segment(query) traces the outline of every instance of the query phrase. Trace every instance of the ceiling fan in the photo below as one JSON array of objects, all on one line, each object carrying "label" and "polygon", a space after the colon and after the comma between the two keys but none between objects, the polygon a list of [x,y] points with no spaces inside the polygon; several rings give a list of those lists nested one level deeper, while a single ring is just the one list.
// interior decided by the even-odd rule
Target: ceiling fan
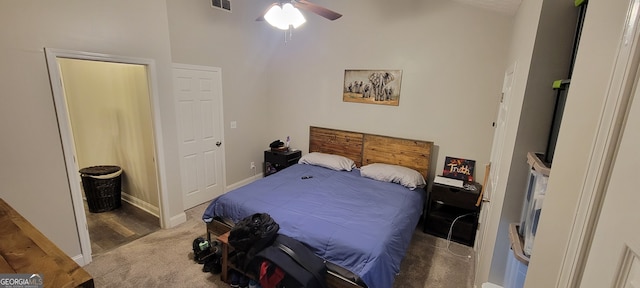
[{"label": "ceiling fan", "polygon": [[291,27],[296,28],[306,22],[306,20],[302,14],[298,9],[309,11],[332,21],[342,17],[342,15],[319,5],[312,3],[306,0],[297,0],[285,1],[279,0],[278,2],[271,4],[267,10],[260,16],[255,21],[262,21],[266,20],[271,25],[283,30],[289,30]]}]

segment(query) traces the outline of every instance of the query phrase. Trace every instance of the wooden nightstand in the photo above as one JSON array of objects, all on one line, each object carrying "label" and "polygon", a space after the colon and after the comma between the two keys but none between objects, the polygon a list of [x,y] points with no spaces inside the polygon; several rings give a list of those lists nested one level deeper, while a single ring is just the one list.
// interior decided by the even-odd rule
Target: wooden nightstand
[{"label": "wooden nightstand", "polygon": [[477,183],[472,183],[476,189],[474,190],[468,190],[440,184],[433,184],[432,190],[427,199],[426,208],[426,215],[423,228],[423,232],[447,239],[452,224],[454,223],[450,239],[456,242],[470,246],[474,245],[480,210],[480,206],[476,206],[477,200],[481,189],[481,185]]},{"label": "wooden nightstand", "polygon": [[291,150],[282,152],[278,151],[266,150],[264,153],[264,172],[265,176],[270,175],[297,163],[301,156],[301,150]]}]

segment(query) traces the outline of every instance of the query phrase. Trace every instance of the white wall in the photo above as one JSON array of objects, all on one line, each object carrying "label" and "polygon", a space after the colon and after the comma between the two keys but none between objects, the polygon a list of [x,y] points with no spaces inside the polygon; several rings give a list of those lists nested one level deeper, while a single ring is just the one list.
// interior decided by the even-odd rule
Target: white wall
[{"label": "white wall", "polygon": [[169,203],[161,203],[168,206],[170,217],[183,213],[177,149],[176,122],[172,94],[171,60],[165,2],[161,1],[126,1],[122,0],[106,1],[87,0],[51,1],[26,0],[22,1],[0,1],[0,60],[0,86],[2,90],[2,104],[0,108],[0,132],[4,141],[0,141],[0,196],[31,222],[64,251],[70,256],[80,255],[80,249],[58,129],[43,47],[83,51],[152,59],[156,61],[162,132],[165,154]]},{"label": "white wall", "polygon": [[[597,133],[604,100],[608,89],[627,11],[630,1],[590,1],[588,7],[579,49],[559,136],[544,203],[527,276],[525,287],[556,287],[565,254],[569,241],[569,237],[576,213],[577,205],[580,201],[583,186],[595,137]],[[629,210],[621,213],[631,213]]]},{"label": "white wall", "polygon": [[[493,131],[492,123],[496,118],[506,61],[511,20],[508,16],[446,0],[410,1],[317,1],[343,14],[342,18],[332,22],[314,15],[309,15],[307,24],[293,32],[292,39],[285,44],[280,31],[269,31],[271,37],[279,40],[279,48],[270,62],[270,83],[268,108],[270,117],[270,132],[273,137],[282,139],[288,135],[292,136],[292,145],[306,152],[308,148],[308,133],[310,125],[433,141],[435,146],[432,162],[431,176],[442,173],[445,155],[476,160],[476,180],[483,181],[484,165],[488,163]],[[403,71],[399,106],[390,106],[342,102],[342,92],[345,69],[398,69]]]},{"label": "white wall", "polygon": [[[332,22],[313,14],[306,13],[308,22],[293,32],[292,39],[285,43],[284,33],[263,22],[254,21],[268,6],[249,1],[233,1],[232,13],[211,9],[199,2],[168,2],[173,58],[175,62],[222,67],[223,78],[227,176],[227,183],[233,183],[253,175],[247,166],[250,161],[263,162],[262,152],[272,140],[291,137],[293,147],[308,151],[308,126],[313,125],[434,141],[436,146],[432,174],[440,174],[447,155],[477,160],[476,178],[481,180],[488,160],[493,132],[492,123],[495,119],[504,70],[511,20],[509,16],[445,0],[413,1],[361,1],[314,1],[343,14],[342,18]],[[342,101],[344,69],[403,69],[400,106],[391,106],[347,103]],[[238,129],[228,129],[231,120],[238,121]]]},{"label": "white wall", "polygon": [[[281,33],[274,39],[267,38],[269,31],[264,22],[255,22],[256,17],[266,8],[258,2],[251,0],[232,1],[232,13],[217,9],[211,8],[209,1],[167,1],[170,34],[173,61],[177,63],[218,67],[222,69],[222,80],[224,115],[226,178],[227,187],[255,175],[248,163],[253,162],[258,164],[258,173],[262,172],[259,164],[263,162],[263,152],[275,136],[268,132],[270,126],[268,104],[270,100],[269,92],[271,68],[267,66],[268,60],[276,49],[280,49]],[[230,128],[230,121],[235,121],[238,126],[234,129]]]}]

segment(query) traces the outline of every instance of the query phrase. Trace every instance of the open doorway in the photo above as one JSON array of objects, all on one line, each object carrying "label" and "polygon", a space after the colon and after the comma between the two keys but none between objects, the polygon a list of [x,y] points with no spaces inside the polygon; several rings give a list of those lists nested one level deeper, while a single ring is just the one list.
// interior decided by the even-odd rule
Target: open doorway
[{"label": "open doorway", "polygon": [[121,168],[122,203],[120,207],[99,213],[91,212],[85,200],[85,209],[93,256],[105,252],[160,229],[157,175],[154,163],[154,145],[150,102],[146,66],[138,64],[118,63],[78,59],[57,58],[61,74],[63,90],[76,153],[76,162],[79,168],[104,165],[115,165]]},{"label": "open doorway", "polygon": [[[102,253],[143,236],[161,228],[161,188],[158,170],[155,128],[153,89],[149,60],[139,59],[128,59],[88,53],[47,50],[47,57],[65,158],[81,244],[84,265],[91,262],[91,255]],[[115,165],[121,168],[122,207],[99,213],[90,212],[83,190],[79,170],[87,166]]]}]

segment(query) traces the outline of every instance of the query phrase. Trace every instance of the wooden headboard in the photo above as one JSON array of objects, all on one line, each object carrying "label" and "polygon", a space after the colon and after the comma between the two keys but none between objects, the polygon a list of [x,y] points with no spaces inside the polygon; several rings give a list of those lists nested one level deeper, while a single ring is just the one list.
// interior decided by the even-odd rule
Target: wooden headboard
[{"label": "wooden headboard", "polygon": [[427,141],[406,139],[363,133],[310,126],[310,133],[309,152],[318,152],[341,155],[351,159],[355,162],[357,167],[374,163],[381,163],[399,165],[414,169],[422,174],[425,179],[428,179],[433,142]]}]

